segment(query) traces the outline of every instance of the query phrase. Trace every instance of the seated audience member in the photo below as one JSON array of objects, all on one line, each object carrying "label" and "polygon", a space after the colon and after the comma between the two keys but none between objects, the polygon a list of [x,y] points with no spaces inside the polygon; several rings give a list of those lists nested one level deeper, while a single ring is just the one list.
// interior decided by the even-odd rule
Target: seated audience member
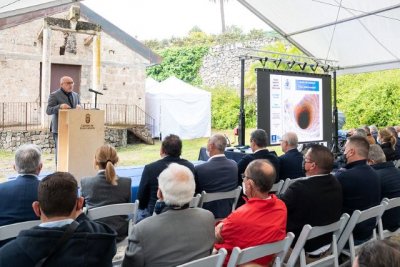
[{"label": "seated audience member", "polygon": [[[390,199],[393,198],[400,197],[400,170],[394,166],[393,161],[386,161],[386,158],[382,149],[379,145],[371,145],[369,151],[368,158],[368,162],[375,171],[377,172],[380,179],[381,187],[381,199],[386,198]],[[384,229],[387,229],[393,232],[397,230],[400,226],[400,208],[394,208],[390,210],[384,212],[382,219]]]},{"label": "seated audience member", "polygon": [[376,144],[376,140],[375,139],[372,135],[370,131],[370,128],[368,126],[364,126],[363,128],[367,135],[367,137],[366,137],[370,145],[375,144]]},{"label": "seated audience member", "polygon": [[20,222],[32,220],[38,220],[38,218],[32,209],[32,203],[37,200],[37,190],[39,183],[38,176],[42,168],[41,151],[37,145],[31,144],[26,144],[19,147],[15,154],[15,158],[14,169],[17,171],[18,175],[16,179],[2,183],[0,183],[0,226]]},{"label": "seated audience member", "polygon": [[[266,132],[262,129],[256,129],[251,133],[250,138],[250,147],[253,153],[254,154],[249,154],[243,157],[238,163],[238,184],[242,184],[242,175],[250,162],[256,159],[265,159],[269,160],[275,169],[276,175],[276,181],[279,181],[279,172],[280,168],[279,164],[279,160],[275,152],[271,152],[266,148],[267,144],[268,137]],[[244,201],[241,194],[241,196],[239,199],[237,207],[238,207],[244,204]]]},{"label": "seated audience member", "polygon": [[[195,167],[196,175],[196,193],[200,193],[204,191],[208,193],[231,191],[238,187],[237,178],[237,174],[238,170],[236,162],[225,157],[224,152],[227,144],[225,136],[219,134],[215,134],[208,140],[207,147],[210,157],[208,161]],[[225,200],[221,200],[204,203],[203,208],[204,208],[212,212],[216,218],[224,218],[231,213],[233,200],[227,199]]]},{"label": "seated audience member", "polygon": [[[242,249],[258,245],[275,242],[284,239],[286,235],[286,228],[287,212],[285,204],[273,194],[268,194],[276,178],[275,168],[268,160],[254,160],[249,164],[244,173],[243,178],[243,190],[248,199],[246,203],[232,213],[218,224],[215,229],[216,242],[215,249],[225,248],[228,252],[228,256],[225,261],[225,265],[229,260],[229,256],[235,246]],[[253,261],[266,267],[272,261],[273,256],[267,256]]]},{"label": "seated audience member", "polygon": [[388,127],[385,129],[389,130],[395,139],[396,141],[394,148],[394,149],[396,153],[396,158],[395,158],[396,160],[400,159],[400,137],[399,137],[395,128],[396,127]]},{"label": "seated audience member", "polygon": [[172,162],[159,176],[158,180],[159,188],[157,192],[158,197],[166,205],[160,210],[155,210],[158,215],[149,217],[134,225],[132,232],[130,233],[128,246],[126,250],[122,266],[126,267],[129,266],[135,267],[148,266],[156,267],[169,266],[176,266],[197,259],[205,257],[210,255],[214,242],[214,217],[212,213],[206,210],[198,208],[189,208],[189,203],[192,198],[195,191],[195,183],[193,174],[189,168]]},{"label": "seated audience member", "polygon": [[[312,226],[322,226],[331,224],[339,220],[342,214],[342,206],[343,198],[341,185],[334,176],[329,173],[333,170],[334,157],[330,150],[326,147],[314,144],[310,146],[304,158],[304,167],[307,178],[297,180],[289,186],[287,190],[281,197],[282,201],[285,202],[288,211],[287,228],[287,232],[293,232],[295,235],[295,239],[291,245],[294,246],[301,232],[304,225],[309,224]],[[332,240],[331,233],[311,240],[306,243],[305,248],[307,258],[320,258],[329,248],[330,243]]]},{"label": "seated audience member", "polygon": [[396,126],[393,128],[395,128],[397,135],[398,138],[400,138],[400,126]]},{"label": "seated audience member", "polygon": [[[85,199],[85,203],[88,209],[107,205],[123,203],[131,203],[131,179],[129,178],[117,177],[114,166],[119,160],[116,150],[111,145],[104,145],[97,149],[95,156],[95,167],[98,171],[97,175],[93,177],[86,177],[81,180],[81,194]],[[118,233],[117,241],[123,240],[128,234],[128,222],[126,216],[114,216],[112,217],[96,220],[107,224]]]},{"label": "seated audience member", "polygon": [[[363,137],[357,136],[353,136],[348,138],[345,145],[344,156],[347,161],[345,167],[336,172],[335,176],[338,179],[342,186],[343,198],[343,207],[342,212],[350,215],[356,210],[364,210],[380,204],[381,200],[380,180],[377,173],[367,164],[367,161],[369,149],[369,142]],[[359,244],[370,238],[372,231],[375,226],[375,220],[371,219],[357,225],[353,233],[356,244]]]},{"label": "seated audience member", "polygon": [[380,145],[386,157],[386,161],[391,161],[396,160],[397,155],[395,151],[396,139],[389,130],[385,129],[380,129],[378,135],[378,142]]},{"label": "seated audience member", "polygon": [[374,137],[375,141],[377,141],[378,132],[378,128],[374,125],[370,125],[372,126],[369,126],[370,130],[372,136]]},{"label": "seated audience member", "polygon": [[352,266],[355,267],[391,267],[400,266],[400,245],[398,241],[384,240],[374,240],[364,244],[358,251],[356,258]]},{"label": "seated audience member", "polygon": [[160,152],[161,159],[145,166],[142,175],[140,183],[138,190],[137,197],[139,201],[139,214],[138,221],[153,214],[155,204],[157,200],[158,181],[158,177],[163,170],[167,168],[170,163],[177,163],[187,167],[191,170],[194,175],[195,172],[194,165],[188,161],[180,158],[182,150],[182,142],[179,136],[171,134],[171,135],[166,136],[162,143],[161,147]]},{"label": "seated audience member", "polygon": [[358,129],[354,129],[352,135],[350,136],[360,136],[366,138],[367,138],[367,132],[362,128],[356,128]]},{"label": "seated audience member", "polygon": [[[69,266],[112,267],[112,259],[116,252],[115,233],[111,228],[106,225],[90,221],[81,211],[83,204],[83,198],[78,196],[78,187],[77,182],[73,176],[68,173],[57,172],[44,178],[40,183],[38,189],[38,201],[33,202],[32,206],[36,215],[40,217],[42,224],[31,229],[20,232],[16,239],[10,242],[0,249],[0,266],[4,267],[8,266],[12,267],[19,266],[36,266],[37,263],[44,260],[43,266],[71,267]],[[57,245],[64,236],[66,241],[61,246]]]},{"label": "seated audience member", "polygon": [[285,154],[279,157],[280,169],[279,174],[281,179],[291,178],[291,179],[305,176],[302,166],[303,158],[303,154],[299,152],[297,148],[298,144],[298,138],[295,132],[288,132],[283,135],[281,141],[281,146],[282,150]]}]

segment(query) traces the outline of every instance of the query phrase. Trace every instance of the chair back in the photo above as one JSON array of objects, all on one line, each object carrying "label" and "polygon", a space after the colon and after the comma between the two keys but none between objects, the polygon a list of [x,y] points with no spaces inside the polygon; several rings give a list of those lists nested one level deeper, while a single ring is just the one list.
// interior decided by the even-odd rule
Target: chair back
[{"label": "chair back", "polygon": [[103,218],[105,218],[113,216],[120,216],[124,215],[129,217],[129,233],[131,232],[132,228],[136,221],[136,217],[139,204],[139,203],[138,199],[133,203],[123,203],[107,205],[90,209],[87,209],[86,214],[90,219],[95,220]]},{"label": "chair back", "polygon": [[[351,262],[353,263],[355,256],[355,251],[357,248],[354,243],[353,231],[356,225],[369,219],[376,218],[376,225],[384,212],[385,208],[386,202],[382,202],[382,204],[376,206],[363,211],[357,210],[354,211],[349,220],[340,237],[338,241],[337,249],[339,254],[342,253],[346,255],[350,256]],[[377,230],[373,229],[373,235],[371,239],[376,239],[376,231]],[[347,242],[349,242],[349,249],[343,250]]]},{"label": "chair back", "polygon": [[227,253],[226,249],[222,248],[221,248],[218,253],[218,254],[213,255],[200,259],[196,260],[180,265],[176,266],[179,267],[206,267],[204,266],[211,267],[222,267]]},{"label": "chair back", "polygon": [[265,244],[247,248],[242,250],[238,247],[235,247],[232,251],[227,267],[235,267],[235,266],[250,262],[263,257],[276,254],[274,266],[278,267],[282,266],[282,262],[286,255],[294,238],[294,233],[289,232],[285,238],[285,239],[273,243]]},{"label": "chair back", "polygon": [[243,187],[239,186],[235,189],[230,191],[224,192],[206,193],[208,192],[203,191],[201,195],[201,201],[200,199],[199,207],[203,207],[203,204],[209,202],[218,200],[229,199],[234,199],[232,207],[233,212],[236,208],[237,203],[240,196],[240,193]]},{"label": "chair back", "polygon": [[11,224],[2,226],[0,226],[0,241],[16,237],[19,233],[20,231],[29,229],[40,224],[42,222],[39,220],[31,220],[33,221],[28,221]]},{"label": "chair back", "polygon": [[307,177],[301,177],[299,178],[291,179],[289,178],[285,179],[284,183],[280,192],[280,196],[282,194],[284,194],[291,184],[301,179],[305,179]]},{"label": "chair back", "polygon": [[195,194],[197,195],[193,197],[189,204],[190,209],[191,208],[194,208],[199,207],[200,202],[201,198],[201,194]]},{"label": "chair back", "polygon": [[[382,240],[391,236],[396,235],[400,233],[400,228],[393,232],[391,232],[388,230],[384,230],[383,227],[382,216],[379,220],[378,225],[378,233],[379,239],[381,239]],[[400,197],[396,197],[398,198],[393,198],[391,199],[385,198],[382,200],[382,204],[385,204],[385,212],[391,209],[400,207]]]},{"label": "chair back", "polygon": [[303,228],[288,260],[286,267],[292,267],[296,266],[296,263],[299,262],[301,267],[310,266],[306,262],[306,253],[304,247],[307,241],[314,238],[330,233],[332,233],[332,240],[331,245],[329,253],[331,255],[322,258],[312,263],[312,266],[332,266],[339,267],[338,261],[337,238],[341,232],[344,228],[350,216],[347,214],[343,214],[338,222],[323,226],[317,226],[313,227],[307,224]]},{"label": "chair back", "polygon": [[282,189],[284,184],[284,180],[280,180],[279,182],[273,184],[273,185],[270,191],[272,193],[276,193],[274,194],[279,195]]}]

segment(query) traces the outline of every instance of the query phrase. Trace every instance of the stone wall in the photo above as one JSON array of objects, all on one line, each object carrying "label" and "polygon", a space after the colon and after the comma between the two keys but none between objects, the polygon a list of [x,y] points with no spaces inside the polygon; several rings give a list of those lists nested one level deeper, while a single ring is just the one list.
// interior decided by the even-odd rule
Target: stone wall
[{"label": "stone wall", "polygon": [[[0,132],[0,149],[10,151],[14,151],[23,144],[28,143],[33,143],[39,146],[45,152],[54,153],[54,141],[51,133],[47,130],[28,130],[26,131],[6,131]],[[110,144],[115,147],[123,147],[127,145],[127,129],[119,128],[112,128],[106,127],[105,132],[105,143]]]},{"label": "stone wall", "polygon": [[[209,52],[203,59],[203,63],[200,71],[200,75],[203,82],[203,86],[214,87],[220,85],[232,87],[238,90],[240,89],[240,78],[241,66],[239,56],[243,55],[247,52],[245,48],[261,49],[270,43],[274,42],[276,38],[269,38],[265,39],[255,40],[242,43],[237,43],[217,46],[210,48]],[[245,69],[247,72],[251,64],[251,61],[246,61]]]}]

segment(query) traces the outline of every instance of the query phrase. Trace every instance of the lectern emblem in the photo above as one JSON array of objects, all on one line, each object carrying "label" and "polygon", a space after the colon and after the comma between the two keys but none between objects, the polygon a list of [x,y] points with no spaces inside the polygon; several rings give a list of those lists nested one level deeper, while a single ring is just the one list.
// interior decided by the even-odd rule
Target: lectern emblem
[{"label": "lectern emblem", "polygon": [[90,123],[90,114],[86,114],[85,121],[87,124]]}]

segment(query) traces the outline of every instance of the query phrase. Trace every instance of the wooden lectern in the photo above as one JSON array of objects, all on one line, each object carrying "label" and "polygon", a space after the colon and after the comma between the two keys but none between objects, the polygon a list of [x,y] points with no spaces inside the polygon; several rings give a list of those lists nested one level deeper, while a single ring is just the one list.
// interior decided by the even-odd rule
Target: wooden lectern
[{"label": "wooden lectern", "polygon": [[71,110],[59,110],[58,126],[57,171],[69,172],[72,173],[80,185],[80,179],[86,176],[94,176],[97,172],[94,168],[94,158],[96,150],[104,144],[104,111],[100,110],[69,109]]}]

